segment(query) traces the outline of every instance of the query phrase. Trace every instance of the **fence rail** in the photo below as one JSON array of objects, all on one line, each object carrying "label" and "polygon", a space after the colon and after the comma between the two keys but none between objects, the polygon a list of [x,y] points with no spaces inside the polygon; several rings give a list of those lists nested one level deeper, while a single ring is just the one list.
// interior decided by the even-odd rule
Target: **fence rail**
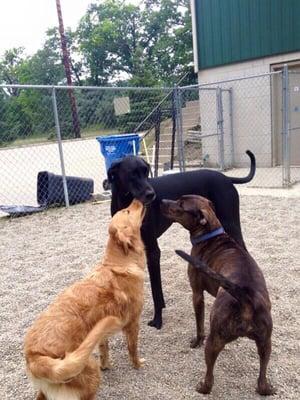
[{"label": "fence rail", "polygon": [[[257,173],[251,185],[259,187],[286,187],[300,180],[300,107],[300,74],[285,67],[281,71],[214,82],[202,83],[198,85],[169,88],[119,87],[20,85],[0,85],[0,206],[17,206],[24,205],[44,208],[56,203],[69,205],[103,192],[102,183],[106,176],[106,166],[96,137],[110,134],[137,133],[141,138],[139,153],[151,164],[153,176],[159,176],[165,169],[185,170],[193,168],[216,168],[237,176],[245,174],[249,162],[244,152],[250,148],[257,158]],[[74,105],[70,104],[69,92],[74,94]],[[122,156],[128,151],[128,147],[119,149]],[[80,137],[75,138],[77,131]]]}]

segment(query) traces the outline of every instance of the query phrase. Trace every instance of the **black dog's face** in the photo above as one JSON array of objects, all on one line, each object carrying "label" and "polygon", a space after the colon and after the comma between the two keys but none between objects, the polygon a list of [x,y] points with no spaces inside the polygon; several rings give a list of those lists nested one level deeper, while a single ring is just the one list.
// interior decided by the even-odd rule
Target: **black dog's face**
[{"label": "black dog's face", "polygon": [[149,165],[141,158],[134,156],[130,156],[112,164],[108,171],[108,178],[109,182],[115,184],[117,188],[126,194],[130,193],[132,197],[137,199],[146,205],[151,203],[156,197],[154,190],[148,181],[148,177],[150,169]]},{"label": "black dog's face", "polygon": [[206,232],[209,228],[208,213],[210,209],[213,212],[210,205],[210,201],[200,196],[188,195],[184,195],[176,201],[168,200],[162,200],[161,205],[161,211],[163,215],[175,222],[181,223],[180,224],[192,233],[195,231],[202,233]]}]

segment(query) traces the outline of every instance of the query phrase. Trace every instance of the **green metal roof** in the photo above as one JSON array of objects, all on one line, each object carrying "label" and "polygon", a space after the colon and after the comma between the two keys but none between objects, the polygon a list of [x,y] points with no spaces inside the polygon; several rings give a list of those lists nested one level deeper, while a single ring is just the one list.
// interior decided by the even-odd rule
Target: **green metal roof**
[{"label": "green metal roof", "polygon": [[198,69],[202,69],[266,56],[300,50],[300,0],[194,0],[198,59]]}]

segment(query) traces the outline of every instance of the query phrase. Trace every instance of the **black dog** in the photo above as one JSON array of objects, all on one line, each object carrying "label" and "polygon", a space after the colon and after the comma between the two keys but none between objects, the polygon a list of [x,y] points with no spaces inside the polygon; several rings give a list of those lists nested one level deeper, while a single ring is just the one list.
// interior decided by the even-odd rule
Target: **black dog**
[{"label": "black dog", "polygon": [[134,156],[127,157],[112,164],[108,172],[108,180],[111,185],[112,192],[111,212],[113,216],[118,210],[128,207],[134,197],[149,206],[142,227],[142,236],[146,250],[148,267],[154,304],[154,318],[148,324],[160,329],[162,325],[162,310],[165,306],[161,282],[160,263],[160,251],[157,240],[173,223],[161,214],[160,203],[162,199],[176,200],[183,195],[190,194],[200,195],[206,197],[213,202],[218,217],[226,231],[240,244],[245,247],[241,231],[239,209],[239,198],[238,193],[233,184],[250,182],[255,174],[256,165],[253,153],[246,151],[251,161],[251,167],[248,176],[241,178],[228,177],[217,171],[203,169],[182,173],[177,173],[156,178],[148,179],[149,165],[141,158]]}]

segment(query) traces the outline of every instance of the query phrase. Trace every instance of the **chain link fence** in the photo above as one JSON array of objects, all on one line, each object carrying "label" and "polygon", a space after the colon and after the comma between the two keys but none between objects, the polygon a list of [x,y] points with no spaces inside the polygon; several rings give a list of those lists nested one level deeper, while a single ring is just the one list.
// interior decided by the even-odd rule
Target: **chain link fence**
[{"label": "chain link fence", "polygon": [[[30,207],[37,207],[35,212],[56,204],[72,204],[90,199],[103,192],[102,182],[106,177],[105,163],[96,137],[129,133],[139,135],[140,140],[119,146],[119,156],[140,153],[152,166],[151,176],[156,176],[173,169],[183,171],[193,168],[217,168],[233,176],[243,176],[248,173],[249,160],[245,153],[248,148],[256,155],[257,171],[254,179],[249,185],[260,187],[277,187],[288,186],[300,180],[300,71],[288,71],[286,66],[283,70],[261,75],[185,87],[163,88],[129,88],[63,87],[4,85],[0,86],[0,208],[13,214],[30,211]],[[114,151],[114,143],[107,148]]]},{"label": "chain link fence", "polygon": [[299,133],[300,121],[300,73],[289,73],[286,66],[283,70],[255,76],[238,78],[226,81],[206,83],[201,85],[180,88],[182,101],[181,113],[183,121],[181,134],[183,138],[184,148],[183,164],[186,168],[198,166],[220,169],[233,176],[242,176],[247,174],[249,164],[249,160],[245,153],[248,148],[255,154],[257,163],[257,171],[255,177],[249,186],[262,187],[279,187],[288,186],[299,181],[300,151],[300,137]]},{"label": "chain link fence", "polygon": [[[148,117],[170,90],[147,88],[107,88],[79,87],[75,88],[38,86],[2,85],[0,89],[0,204],[2,211],[18,214],[41,210],[52,205],[71,204],[87,200],[103,192],[102,184],[106,176],[105,162],[96,137],[135,132],[135,128],[139,128],[137,134],[142,137],[156,122],[157,114]],[[153,139],[150,134],[146,140],[141,141],[139,148],[141,154],[151,162],[150,155],[146,150],[152,148]],[[124,147],[117,149],[120,157],[135,151],[130,144],[124,142]],[[167,119],[169,115],[161,116],[160,121]],[[113,142],[109,147],[113,151]]]}]

